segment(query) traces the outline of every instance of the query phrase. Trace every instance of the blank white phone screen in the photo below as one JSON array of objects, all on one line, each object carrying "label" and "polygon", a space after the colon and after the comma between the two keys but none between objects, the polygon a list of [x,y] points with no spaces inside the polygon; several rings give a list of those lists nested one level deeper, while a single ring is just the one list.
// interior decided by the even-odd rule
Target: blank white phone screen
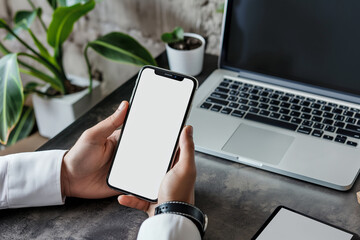
[{"label": "blank white phone screen", "polygon": [[287,239],[296,240],[350,240],[353,236],[353,235],[328,225],[296,213],[283,208],[282,207],[276,215],[256,239],[257,240],[289,240]]},{"label": "blank white phone screen", "polygon": [[185,78],[180,81],[155,74],[153,69],[145,68],[142,72],[128,115],[128,116],[108,180],[109,184],[119,189],[153,200],[157,199],[160,185],[163,178],[167,172],[176,143],[186,112],[195,84],[193,80]]}]

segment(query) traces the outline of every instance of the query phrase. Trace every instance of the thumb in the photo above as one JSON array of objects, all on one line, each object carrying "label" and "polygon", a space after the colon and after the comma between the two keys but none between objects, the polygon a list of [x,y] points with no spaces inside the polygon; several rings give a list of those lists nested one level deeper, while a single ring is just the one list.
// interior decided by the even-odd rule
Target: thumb
[{"label": "thumb", "polygon": [[90,129],[89,130],[91,135],[97,136],[98,137],[107,138],[118,128],[123,124],[126,114],[128,107],[128,102],[126,101],[122,101],[120,105],[116,111],[114,113],[104,120],[100,122]]},{"label": "thumb", "polygon": [[180,154],[178,162],[175,166],[174,168],[178,168],[183,170],[186,172],[190,171],[191,172],[196,172],[195,160],[194,153],[193,130],[192,126],[187,125],[183,130],[181,134],[179,144],[180,150]]}]

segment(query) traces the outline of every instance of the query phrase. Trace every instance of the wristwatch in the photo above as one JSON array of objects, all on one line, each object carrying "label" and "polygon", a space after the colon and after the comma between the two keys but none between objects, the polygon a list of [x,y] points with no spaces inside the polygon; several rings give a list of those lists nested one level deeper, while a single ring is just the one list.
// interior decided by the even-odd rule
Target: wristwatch
[{"label": "wristwatch", "polygon": [[203,237],[205,233],[206,227],[207,229],[208,220],[207,215],[203,213],[200,209],[190,204],[184,202],[174,201],[170,201],[161,204],[155,208],[155,214],[153,215],[157,215],[167,213],[181,215],[188,218],[189,219],[196,225],[200,233],[201,237]]}]

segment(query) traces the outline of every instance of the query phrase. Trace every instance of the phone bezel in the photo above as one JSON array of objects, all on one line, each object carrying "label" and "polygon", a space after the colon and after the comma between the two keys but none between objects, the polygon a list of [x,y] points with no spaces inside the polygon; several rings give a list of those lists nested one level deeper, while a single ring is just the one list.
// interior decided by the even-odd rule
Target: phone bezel
[{"label": "phone bezel", "polygon": [[[191,106],[195,93],[195,92],[198,87],[198,83],[197,79],[193,77],[154,66],[146,65],[141,68],[138,74],[136,82],[132,92],[131,98],[130,98],[128,110],[125,117],[122,129],[125,129],[128,116],[131,110],[132,103],[142,75],[143,71],[148,68],[152,69],[156,75],[159,75],[171,79],[175,81],[181,81],[185,78],[192,80],[194,84],[186,109],[182,122],[181,127],[178,133],[174,148],[173,149],[171,158],[168,165],[166,173],[164,175],[170,170],[173,164],[178,148],[178,144],[180,135],[183,128],[190,112]],[[159,198],[151,199],[129,191],[122,189],[118,188],[114,186],[109,183],[109,179],[118,148],[121,140],[123,131],[121,131],[117,145],[113,153],[112,159],[108,174],[106,180],[107,185],[111,188],[115,190],[119,191],[125,194],[130,194],[144,200],[151,202],[157,202]]]},{"label": "phone bezel", "polygon": [[329,223],[323,221],[305,214],[290,208],[283,206],[278,206],[267,219],[263,225],[261,227],[251,239],[252,240],[256,240],[263,231],[274,218],[277,214],[282,208],[290,211],[303,216],[311,219],[324,224],[326,225],[342,231],[350,234],[353,235],[351,239],[352,240],[358,240],[360,239],[358,235],[354,233],[342,228]]}]

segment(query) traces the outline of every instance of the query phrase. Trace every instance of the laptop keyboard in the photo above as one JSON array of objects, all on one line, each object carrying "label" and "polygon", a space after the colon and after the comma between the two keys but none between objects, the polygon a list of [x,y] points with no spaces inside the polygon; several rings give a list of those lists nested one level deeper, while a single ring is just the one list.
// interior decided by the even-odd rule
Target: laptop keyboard
[{"label": "laptop keyboard", "polygon": [[225,78],[200,106],[201,108],[216,112],[223,114],[258,122],[286,129],[315,137],[356,147],[358,143],[355,139],[360,139],[360,110],[346,106],[293,94],[242,82],[230,80]]}]

